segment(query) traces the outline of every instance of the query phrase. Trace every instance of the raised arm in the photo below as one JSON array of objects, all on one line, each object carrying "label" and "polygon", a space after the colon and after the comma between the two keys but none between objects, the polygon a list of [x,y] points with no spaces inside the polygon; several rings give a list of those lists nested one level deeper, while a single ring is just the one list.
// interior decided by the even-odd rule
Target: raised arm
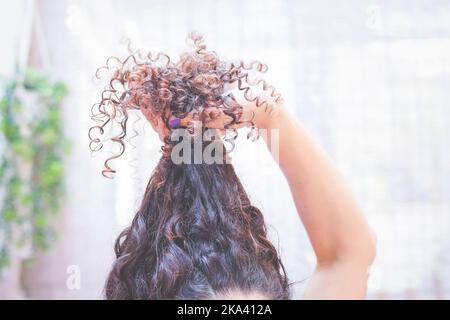
[{"label": "raised arm", "polygon": [[[317,265],[315,273],[309,282],[305,294],[305,298],[314,299],[363,299],[366,293],[367,279],[367,271],[375,256],[375,239],[355,199],[338,171],[325,153],[311,138],[298,122],[294,120],[283,106],[278,106],[270,113],[261,114],[259,125],[265,129],[272,130],[279,130],[279,164],[287,179],[300,217],[304,224],[317,257]],[[268,134],[267,145],[273,150],[275,141],[269,140],[272,135]]]}]

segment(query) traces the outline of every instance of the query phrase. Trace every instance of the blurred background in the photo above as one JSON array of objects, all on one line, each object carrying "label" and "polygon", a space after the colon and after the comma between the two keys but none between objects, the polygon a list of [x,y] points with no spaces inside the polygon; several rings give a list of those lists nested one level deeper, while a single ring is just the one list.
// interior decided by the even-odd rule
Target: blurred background
[{"label": "blurred background", "polygon": [[[143,194],[145,185],[160,155],[158,139],[143,119],[134,124],[139,135],[123,157],[113,163],[118,172],[114,180],[102,178],[101,171],[109,148],[93,154],[89,149],[90,106],[99,100],[103,85],[92,77],[109,56],[127,57],[127,48],[122,39],[129,38],[138,49],[167,52],[175,56],[186,48],[185,41],[188,31],[196,30],[204,35],[208,46],[225,59],[261,60],[269,65],[268,80],[283,94],[287,106],[331,156],[348,179],[378,237],[378,255],[371,271],[368,298],[373,299],[450,299],[450,293],[450,19],[450,2],[443,0],[345,0],[341,1],[325,0],[306,1],[288,0],[145,1],[141,0],[18,0],[4,3],[0,15],[0,65],[2,108],[0,134],[0,153],[3,157],[3,179],[0,185],[0,253],[0,298],[73,299],[101,299],[104,280],[113,260],[113,243],[119,232],[130,222]],[[265,213],[273,242],[279,247],[291,281],[295,283],[295,298],[299,298],[314,267],[314,256],[296,212],[286,183],[262,142],[248,142],[243,133],[232,155],[236,169],[254,202]],[[35,158],[45,150],[55,156],[39,167]]]}]

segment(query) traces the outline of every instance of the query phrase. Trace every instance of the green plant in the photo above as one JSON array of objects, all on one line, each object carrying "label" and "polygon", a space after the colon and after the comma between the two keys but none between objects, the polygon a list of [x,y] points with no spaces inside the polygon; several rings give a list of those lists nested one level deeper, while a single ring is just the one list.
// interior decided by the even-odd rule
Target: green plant
[{"label": "green plant", "polygon": [[48,249],[56,237],[54,221],[59,209],[63,193],[63,174],[64,168],[63,157],[69,150],[69,144],[63,135],[60,105],[67,94],[67,87],[61,82],[53,84],[41,73],[31,69],[22,74],[17,71],[14,78],[6,85],[4,94],[0,101],[0,271],[9,265],[11,246],[22,246],[27,243],[32,248],[32,252],[41,249]]}]

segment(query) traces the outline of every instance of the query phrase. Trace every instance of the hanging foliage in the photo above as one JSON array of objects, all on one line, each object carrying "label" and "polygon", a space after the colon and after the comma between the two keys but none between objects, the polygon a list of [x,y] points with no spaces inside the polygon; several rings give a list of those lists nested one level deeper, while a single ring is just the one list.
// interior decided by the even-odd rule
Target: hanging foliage
[{"label": "hanging foliage", "polygon": [[49,248],[56,237],[54,224],[63,195],[63,175],[64,167],[63,156],[69,152],[69,142],[64,138],[61,115],[61,104],[67,93],[67,88],[62,82],[52,83],[42,74],[34,70],[29,70],[23,74],[17,72],[14,78],[6,86],[3,96],[0,101],[0,271],[9,265],[12,245],[18,248],[25,246],[31,247],[31,256],[39,249],[45,250]]}]

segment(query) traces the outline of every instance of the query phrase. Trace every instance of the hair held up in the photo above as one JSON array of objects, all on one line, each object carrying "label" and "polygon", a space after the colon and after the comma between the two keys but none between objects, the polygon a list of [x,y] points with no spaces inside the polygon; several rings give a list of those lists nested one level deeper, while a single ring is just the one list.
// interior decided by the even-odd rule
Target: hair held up
[{"label": "hair held up", "polygon": [[[263,215],[251,202],[231,164],[176,164],[168,157],[162,156],[149,181],[140,207],[130,225],[119,235],[115,245],[115,260],[105,286],[106,299],[208,299],[222,297],[234,293],[257,293],[271,299],[285,299],[290,297],[289,283],[277,251],[268,238]],[[195,120],[209,121],[218,115],[208,111],[208,107],[218,107],[231,119],[225,128],[241,123],[243,109],[232,95],[226,94],[226,85],[236,83],[246,100],[253,102],[259,107],[267,107],[267,102],[252,94],[249,87],[260,84],[276,100],[281,98],[263,79],[250,79],[250,73],[264,73],[268,68],[260,62],[234,63],[222,61],[215,52],[206,50],[202,37],[192,33],[189,37],[194,50],[181,54],[179,61],[174,62],[165,54],[148,54],[134,53],[123,61],[111,57],[101,70],[110,71],[111,77],[109,84],[102,93],[101,101],[92,107],[92,119],[97,122],[89,131],[91,150],[96,151],[102,148],[101,136],[105,134],[107,125],[118,124],[120,131],[110,139],[121,148],[117,153],[106,160],[103,175],[108,176],[115,173],[110,162],[124,153],[128,116],[131,111],[147,110],[161,119],[167,128],[171,129],[170,118],[185,119],[188,115]],[[172,141],[166,136],[163,154],[169,152]]]},{"label": "hair held up", "polygon": [[[282,99],[275,89],[258,75],[267,71],[267,65],[254,60],[248,63],[242,61],[232,62],[222,61],[214,51],[208,51],[201,35],[194,32],[189,35],[188,42],[193,50],[182,53],[178,61],[172,61],[169,56],[163,53],[154,54],[150,53],[144,54],[129,48],[130,55],[122,61],[115,57],[111,57],[107,60],[105,65],[97,70],[96,75],[99,79],[106,72],[110,77],[109,83],[102,92],[100,101],[91,107],[91,119],[96,123],[89,129],[90,147],[91,151],[97,151],[102,148],[104,142],[109,140],[118,145],[119,150],[104,162],[103,176],[112,177],[116,172],[111,165],[111,161],[121,156],[125,150],[125,138],[127,134],[127,124],[130,112],[149,108],[153,115],[162,119],[168,129],[172,129],[169,121],[171,116],[182,119],[189,115],[195,121],[206,122],[215,118],[217,113],[209,111],[211,107],[219,107],[231,120],[225,128],[241,123],[242,107],[237,103],[233,94],[225,94],[226,86],[234,84],[240,90],[247,101],[252,102],[258,107],[266,107],[268,103],[265,99],[252,94],[251,86],[261,86],[264,91],[268,92],[273,100],[277,102]],[[107,131],[106,126],[116,127],[116,133],[109,139],[102,138]],[[231,142],[238,135],[235,130],[229,129],[233,132],[226,140]],[[172,142],[166,137],[164,149]],[[138,133],[133,128],[134,136]]]}]

